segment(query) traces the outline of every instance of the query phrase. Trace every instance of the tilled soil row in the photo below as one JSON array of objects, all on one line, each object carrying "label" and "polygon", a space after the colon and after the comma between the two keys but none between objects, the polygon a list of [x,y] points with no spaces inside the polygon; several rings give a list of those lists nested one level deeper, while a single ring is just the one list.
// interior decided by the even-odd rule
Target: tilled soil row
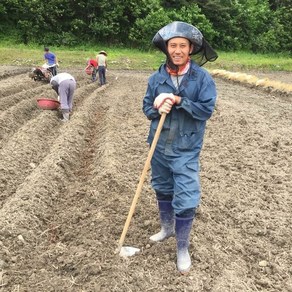
[{"label": "tilled soil row", "polygon": [[[17,103],[23,100],[32,98],[33,97],[40,96],[38,97],[44,96],[44,92],[47,93],[49,88],[47,83],[32,82],[31,80],[26,80],[26,85],[25,89],[24,89],[20,86],[13,84],[10,79],[9,85],[9,89],[6,88],[3,92],[2,96],[0,98],[1,113],[5,111]],[[3,86],[3,81],[0,81],[1,86]]]},{"label": "tilled soil row", "polygon": [[[34,273],[37,268],[31,261],[31,254],[42,242],[47,233],[51,236],[50,232],[45,230],[50,227],[49,222],[52,222],[55,215],[53,211],[56,205],[60,203],[60,199],[74,180],[74,176],[75,167],[79,168],[81,163],[79,156],[82,153],[85,141],[84,138],[89,127],[91,120],[98,110],[98,105],[96,102],[96,95],[104,89],[99,88],[89,95],[69,123],[62,125],[56,135],[54,127],[49,130],[46,126],[48,136],[52,135],[53,140],[49,140],[51,144],[49,148],[44,145],[49,142],[44,139],[44,144],[34,145],[35,151],[43,152],[45,156],[38,158],[39,163],[26,177],[22,184],[18,185],[17,190],[7,198],[2,207],[0,215],[1,217],[0,229],[1,243],[1,260],[4,261],[4,269],[9,267],[10,273],[4,276],[5,286],[16,285],[20,284],[25,287],[25,283]],[[28,134],[27,139],[34,137]]]},{"label": "tilled soil row", "polygon": [[[291,198],[291,104],[282,98],[216,79],[218,90],[218,102],[213,116],[208,123],[201,164],[202,202],[196,216],[192,232],[190,249],[193,265],[190,275],[178,277],[175,265],[175,239],[171,238],[162,243],[155,244],[149,243],[149,237],[160,228],[154,194],[148,177],[143,189],[124,244],[141,248],[140,254],[130,258],[121,258],[115,251],[148,151],[146,140],[149,124],[141,110],[143,97],[149,73],[124,71],[108,71],[109,86],[97,89],[84,78],[84,85],[77,89],[75,111],[69,123],[59,126],[55,113],[47,112],[43,116],[52,127],[51,144],[47,155],[33,162],[34,168],[16,190],[7,197],[0,214],[0,263],[1,267],[0,291],[183,291],[263,291],[267,292],[290,291],[291,287]],[[40,142],[40,147],[44,147],[45,142]]]},{"label": "tilled soil row", "polygon": [[[60,133],[60,122],[58,119],[59,114],[58,111],[43,111],[37,108],[35,95],[33,95],[28,99],[23,99],[20,103],[17,96],[15,105],[2,113],[0,121],[2,117],[1,126],[0,156],[1,162],[0,188],[1,198],[0,206],[5,203],[5,199],[15,192],[16,189],[23,181],[38,165],[44,158],[50,150],[51,146]],[[95,88],[97,84],[87,84],[87,81],[79,82],[75,95],[74,104],[74,109],[78,110],[82,105],[85,96]],[[43,93],[47,97],[50,93],[52,98],[55,96],[48,84]],[[11,99],[14,100],[13,96]]]},{"label": "tilled soil row", "polygon": [[[27,284],[23,285],[23,279],[18,273],[9,275],[12,279],[12,283],[22,282],[22,288],[26,286],[38,289],[43,286],[35,286],[39,276],[41,283],[42,273],[36,273],[39,264],[49,260],[49,264],[54,267],[59,266],[61,270],[56,274],[56,268],[46,270],[50,278],[54,278],[52,291],[64,282],[64,277],[68,277],[68,289],[72,286],[71,279],[73,268],[69,268],[68,258],[75,261],[80,251],[85,259],[85,263],[74,268],[79,280],[88,277],[88,270],[92,270],[92,275],[101,272],[101,266],[106,268],[107,264],[99,256],[108,256],[109,260],[116,256],[113,251],[121,229],[123,219],[116,209],[116,205],[121,199],[116,197],[123,196],[124,188],[127,192],[131,189],[130,198],[134,191],[130,181],[136,183],[137,175],[133,176],[127,170],[131,156],[125,157],[125,143],[131,135],[124,126],[128,121],[132,126],[132,122],[128,117],[128,112],[137,111],[136,107],[132,109],[134,103],[130,103],[130,107],[123,106],[128,98],[137,97],[134,86],[126,95],[119,95],[119,86],[123,85],[125,81],[121,82],[107,93],[100,96],[95,95],[95,100],[88,106],[84,106],[84,113],[92,111],[91,121],[81,127],[88,129],[81,136],[86,147],[80,145],[80,126],[76,128],[74,121],[89,121],[82,114],[82,107],[75,113],[70,123],[70,129],[76,129],[69,135],[60,134],[51,148],[51,154],[47,155],[38,167],[38,176],[33,179],[31,174],[2,209],[2,217],[9,217],[10,224],[1,227],[1,233],[6,239],[1,243],[6,251],[6,241],[19,257],[4,253],[5,263],[15,266],[29,267],[30,274]],[[86,262],[86,254],[90,254],[86,248],[87,242],[94,234],[98,235],[91,249],[98,255],[96,259],[99,263]],[[78,222],[87,220],[90,227],[84,232],[76,233]],[[94,223],[104,219],[108,221],[98,234]],[[68,255],[61,256],[64,262],[60,259],[60,252],[64,254],[71,237],[75,237]],[[114,178],[114,174],[122,170],[125,174],[125,178],[121,182]],[[120,225],[117,232],[113,232],[112,221],[116,216]],[[74,148],[67,157],[68,140],[73,139]],[[123,156],[123,162],[116,161],[114,155],[116,149]],[[36,267],[30,262],[31,254],[31,244],[37,249],[32,253],[36,263]],[[131,130],[139,136],[138,128],[141,124],[136,120],[136,128]],[[84,247],[75,246],[79,241],[76,237],[84,243]],[[29,260],[24,256],[30,249],[30,256]],[[134,162],[143,163],[140,158],[132,160]],[[26,189],[35,184],[33,194],[31,189]],[[144,139],[139,139],[141,145],[145,145]],[[105,245],[109,247],[108,254],[104,250]],[[58,153],[57,159],[52,157],[53,153]],[[12,222],[16,232],[14,234],[11,227]],[[76,249],[77,255],[71,254],[72,250]],[[102,250],[97,251],[98,245],[102,245]],[[88,184],[84,184],[84,179],[88,180]],[[113,197],[107,197],[110,191]],[[17,237],[17,233],[21,232],[21,237]],[[127,212],[129,208],[125,208],[123,213]],[[88,201],[92,203],[88,209]],[[88,229],[92,226],[92,234]],[[23,207],[25,200],[27,208]],[[13,201],[13,208],[9,205]],[[12,246],[10,240],[15,241]],[[90,103],[87,97],[86,104]],[[23,273],[27,275],[28,269]],[[72,151],[77,153],[72,156]],[[60,245],[65,245],[60,250]],[[123,147],[119,151],[119,145]],[[81,200],[76,204],[77,199]],[[118,141],[122,138],[122,143]],[[139,155],[135,153],[135,158]],[[79,166],[78,161],[82,161]],[[91,210],[91,215],[87,210]],[[49,283],[45,283],[46,288]],[[112,244],[108,245],[109,240]]]},{"label": "tilled soil row", "polygon": [[[37,99],[42,97],[56,99],[56,93],[52,90],[50,85],[30,80],[26,77],[23,82],[26,86],[26,90],[22,90],[22,87],[16,86],[10,79],[8,92],[12,88],[15,92],[15,94],[0,98],[0,109],[1,107],[0,116],[0,148],[21,127],[31,120],[35,118],[40,114],[44,114],[37,106]],[[84,74],[78,72],[74,72],[77,80],[77,88],[74,99],[74,104],[78,106],[87,94],[97,86],[96,83],[92,84],[85,78]],[[3,81],[0,81],[1,86],[3,86]],[[87,90],[82,89],[83,87]]]},{"label": "tilled soil row", "polygon": [[27,77],[28,75],[28,73],[31,72],[31,67],[17,66],[1,66],[0,79],[0,80],[5,79],[9,77],[22,74],[26,74]]},{"label": "tilled soil row", "polygon": [[47,84],[44,82],[37,82],[28,77],[28,74],[19,74],[19,73],[23,71],[21,69],[19,70],[21,71],[16,74],[15,73],[11,76],[9,75],[4,78],[0,78],[1,86],[1,90],[0,97],[1,99],[15,94],[19,92],[23,92],[32,88],[42,87],[43,86]]}]

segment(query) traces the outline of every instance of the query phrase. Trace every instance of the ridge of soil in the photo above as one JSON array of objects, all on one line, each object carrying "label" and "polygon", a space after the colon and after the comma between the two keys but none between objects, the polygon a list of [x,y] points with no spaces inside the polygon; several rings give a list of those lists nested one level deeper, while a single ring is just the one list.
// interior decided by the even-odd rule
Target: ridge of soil
[{"label": "ridge of soil", "polygon": [[[175,239],[171,238],[162,243],[152,244],[148,238],[159,229],[158,211],[149,176],[144,186],[127,234],[124,245],[139,247],[142,251],[133,257],[122,258],[115,252],[148,152],[146,140],[150,123],[142,113],[142,102],[150,72],[119,70],[108,70],[108,85],[99,87],[97,82],[92,83],[82,69],[67,69],[76,78],[78,84],[74,99],[74,111],[68,124],[59,121],[59,111],[44,111],[37,108],[36,99],[40,97],[57,98],[48,84],[28,79],[28,68],[0,67],[0,291],[103,291],[256,291],[292,291],[291,223],[292,149],[292,101],[277,94],[247,87],[215,77],[218,91],[218,99],[215,111],[208,123],[201,160],[202,201],[192,230],[190,250],[193,264],[191,272],[186,276],[179,276],[176,270]],[[281,75],[275,74],[275,80]]]}]

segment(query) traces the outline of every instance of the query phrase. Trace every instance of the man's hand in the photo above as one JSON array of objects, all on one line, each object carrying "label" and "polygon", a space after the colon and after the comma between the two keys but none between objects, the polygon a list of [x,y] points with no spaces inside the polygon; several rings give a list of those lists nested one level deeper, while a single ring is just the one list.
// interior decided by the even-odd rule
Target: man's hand
[{"label": "man's hand", "polygon": [[154,102],[154,106],[157,110],[158,109],[163,105],[166,100],[170,101],[173,105],[175,102],[175,98],[173,94],[171,93],[163,93],[159,94],[155,99]]},{"label": "man's hand", "polygon": [[166,99],[162,105],[158,108],[158,111],[160,115],[163,113],[169,114],[168,113],[170,112],[173,105],[172,101],[168,99]]}]

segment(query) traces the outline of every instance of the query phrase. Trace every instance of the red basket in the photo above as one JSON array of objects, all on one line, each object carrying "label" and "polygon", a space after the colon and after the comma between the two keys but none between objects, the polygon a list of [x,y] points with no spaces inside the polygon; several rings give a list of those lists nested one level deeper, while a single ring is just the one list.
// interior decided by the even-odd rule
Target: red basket
[{"label": "red basket", "polygon": [[91,65],[90,67],[86,67],[85,70],[85,71],[87,75],[91,75],[93,72],[93,68]]},{"label": "red basket", "polygon": [[37,104],[39,108],[46,110],[51,110],[58,109],[60,105],[60,102],[56,100],[52,99],[43,98],[39,98],[38,100],[37,98]]}]

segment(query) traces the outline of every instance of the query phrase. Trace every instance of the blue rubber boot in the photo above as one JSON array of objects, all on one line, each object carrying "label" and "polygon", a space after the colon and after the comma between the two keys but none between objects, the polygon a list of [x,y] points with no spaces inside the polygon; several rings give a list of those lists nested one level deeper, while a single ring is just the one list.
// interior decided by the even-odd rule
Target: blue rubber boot
[{"label": "blue rubber boot", "polygon": [[63,122],[68,122],[70,118],[70,116],[69,111],[65,110],[62,110],[62,116],[63,116],[61,120]]},{"label": "blue rubber boot", "polygon": [[174,216],[174,211],[172,206],[171,201],[162,201],[158,200],[158,205],[160,217],[161,231],[151,236],[150,239],[152,241],[159,242],[157,241],[162,241],[170,237],[175,235],[174,225],[175,221]]},{"label": "blue rubber boot", "polygon": [[185,218],[177,217],[176,215],[175,220],[176,222],[175,229],[177,245],[177,267],[178,271],[182,274],[184,274],[188,273],[191,267],[191,259],[189,253],[189,238],[192,226],[193,218],[193,217],[189,218]]}]

